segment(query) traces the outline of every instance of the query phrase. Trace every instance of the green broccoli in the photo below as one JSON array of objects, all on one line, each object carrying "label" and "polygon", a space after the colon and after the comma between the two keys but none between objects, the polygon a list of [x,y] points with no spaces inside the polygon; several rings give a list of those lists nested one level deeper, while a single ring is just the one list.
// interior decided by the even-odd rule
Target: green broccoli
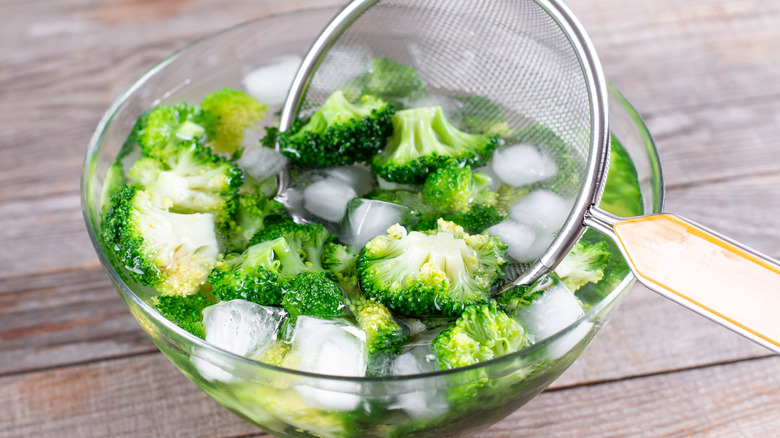
[{"label": "green broccoli", "polygon": [[164,163],[171,154],[171,149],[175,149],[181,142],[199,139],[206,132],[202,124],[200,111],[195,107],[185,103],[173,105],[161,105],[141,115],[138,120],[133,132],[145,156],[157,159]]},{"label": "green broccoli", "polygon": [[596,283],[602,279],[604,275],[604,271],[610,259],[610,253],[607,248],[607,244],[603,241],[596,243],[587,242],[583,240],[579,240],[561,262],[555,267],[554,271],[567,287],[573,292],[577,290],[588,282]]},{"label": "green broccoli", "polygon": [[460,314],[468,304],[486,302],[491,288],[498,278],[504,261],[506,245],[496,238],[484,234],[472,235],[464,233],[463,227],[439,219],[436,230],[425,232],[412,231],[408,233],[405,228],[397,224],[388,230],[389,234],[378,237],[369,242],[361,252],[357,262],[357,267],[362,288],[367,296],[384,304],[394,311],[406,316],[421,316],[432,315],[455,316]]},{"label": "green broccoli", "polygon": [[393,106],[376,97],[368,95],[363,96],[359,103],[351,103],[340,90],[332,94],[321,107],[309,119],[296,121],[290,130],[280,133],[278,139],[282,153],[298,163],[326,166],[347,165],[368,160],[382,148],[392,129],[391,118],[393,111]]},{"label": "green broccoli", "polygon": [[497,137],[478,134],[469,134],[458,129],[447,120],[441,107],[426,107],[399,111],[392,116],[393,133],[382,152],[374,156],[371,164],[375,173],[388,181],[410,184],[418,184],[423,182],[428,174],[436,169],[449,165],[466,165],[483,166],[497,145]]},{"label": "green broccoli", "polygon": [[427,177],[423,189],[423,198],[426,203],[438,209],[458,213],[468,213],[474,204],[479,204],[490,207],[496,203],[497,194],[491,190],[491,178],[482,172],[472,171],[470,166],[450,166],[439,168]]},{"label": "green broccoli", "polygon": [[234,153],[241,147],[246,130],[253,127],[265,117],[267,107],[259,102],[254,98],[242,91],[226,88],[208,94],[201,103],[202,119],[202,124],[205,128],[211,144],[215,151],[222,153]]},{"label": "green broccoli", "polygon": [[604,210],[621,217],[631,217],[643,214],[644,208],[636,169],[628,153],[614,136],[611,137],[610,162],[605,187],[599,205]]},{"label": "green broccoli", "polygon": [[304,272],[287,279],[280,285],[283,293],[282,304],[286,312],[293,318],[303,315],[327,319],[342,316],[346,313],[347,306],[342,293],[338,286],[329,276],[327,272],[312,273]]},{"label": "green broccoli", "polygon": [[163,295],[157,296],[152,299],[153,304],[164,317],[173,322],[185,330],[200,338],[205,339],[205,334],[202,321],[203,317],[202,313],[203,309],[212,304],[214,304],[212,300],[201,294],[195,294],[187,296],[167,296]]},{"label": "green broccoli", "polygon": [[228,246],[231,251],[242,251],[246,249],[252,237],[267,226],[287,219],[287,212],[284,205],[279,202],[269,198],[263,193],[256,193],[247,192],[238,194],[236,211],[228,225]]},{"label": "green broccoli", "polygon": [[260,355],[256,360],[267,364],[281,367],[285,357],[290,349],[291,345],[283,340],[277,338],[271,346]]},{"label": "green broccoli", "polygon": [[442,219],[446,221],[452,222],[463,227],[466,232],[472,234],[478,234],[483,232],[488,228],[501,222],[505,219],[506,213],[495,209],[495,208],[480,204],[475,204],[468,213],[447,213],[435,212],[422,215],[421,220],[411,228],[414,230],[421,231],[435,229],[438,219]]},{"label": "green broccoli", "polygon": [[517,285],[503,292],[497,297],[497,301],[504,311],[511,315],[517,310],[529,305],[548,290],[562,281],[553,271],[542,276],[533,283],[529,285]]},{"label": "green broccoli", "polygon": [[367,298],[359,289],[357,274],[357,254],[353,253],[347,246],[335,243],[330,243],[325,246],[323,263],[335,276],[339,285],[345,293],[350,311],[354,314],[358,327],[366,333],[366,345],[370,355],[379,352],[397,354],[407,338],[406,334],[387,307],[383,304]]},{"label": "green broccoli", "polygon": [[236,207],[236,196],[243,179],[243,172],[236,166],[227,162],[224,158],[211,152],[209,148],[200,145],[193,141],[187,141],[168,149],[164,159],[142,158],[133,165],[129,172],[130,180],[147,190],[171,201],[171,211],[179,213],[214,213],[217,224],[221,226],[228,223]]},{"label": "green broccoli", "polygon": [[315,268],[304,263],[297,251],[293,250],[284,238],[280,237],[276,239],[253,244],[241,254],[230,254],[217,264],[209,278],[215,296],[223,301],[235,299],[242,299],[266,306],[282,306],[282,283],[289,278],[304,272],[309,273],[322,272],[322,269]]},{"label": "green broccoli", "polygon": [[371,61],[370,71],[360,78],[363,85],[363,94],[373,95],[393,104],[397,108],[402,108],[403,102],[414,101],[423,95],[426,90],[414,67],[402,64],[387,58],[376,58]]},{"label": "green broccoli", "polygon": [[439,365],[444,369],[456,368],[470,365],[488,360],[511,353],[528,344],[525,329],[501,310],[494,301],[488,304],[471,306],[466,309],[456,322],[454,326],[442,332],[435,338],[433,343]]},{"label": "green broccoli", "polygon": [[457,98],[461,103],[460,113],[462,114],[460,121],[462,125],[471,132],[479,132],[488,135],[497,135],[501,137],[509,137],[515,134],[509,125],[503,112],[499,106],[487,98],[482,96],[468,96]]},{"label": "green broccoli", "polygon": [[322,261],[324,246],[329,242],[335,240],[335,236],[331,235],[321,224],[297,224],[289,220],[285,220],[273,224],[257,233],[250,241],[250,245],[260,242],[272,240],[280,237],[284,237],[292,250],[298,253],[306,264],[318,270],[323,270]]},{"label": "green broccoli", "polygon": [[104,224],[104,239],[114,251],[120,264],[125,267],[131,278],[141,284],[157,288],[165,295],[190,295],[196,293],[200,285],[205,283],[211,270],[216,264],[219,251],[212,214],[181,214],[169,212],[171,202],[153,193],[141,190],[134,186],[125,186],[113,199]]}]

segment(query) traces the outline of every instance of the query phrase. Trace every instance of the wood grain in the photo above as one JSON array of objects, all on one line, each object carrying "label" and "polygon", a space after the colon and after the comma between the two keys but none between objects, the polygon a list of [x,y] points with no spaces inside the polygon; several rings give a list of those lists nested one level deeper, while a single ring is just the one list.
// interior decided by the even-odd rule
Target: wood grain
[{"label": "wood grain", "polygon": [[[342,4],[336,0],[246,1],[175,0],[161,3],[149,0],[6,0],[1,3],[0,56],[0,324],[0,437],[205,436],[263,436],[205,396],[157,352],[126,310],[100,268],[84,228],[79,205],[79,179],[85,148],[103,111],[136,77],[177,49],[212,32],[258,16],[303,8]],[[752,0],[568,0],[568,4],[590,32],[609,78],[643,114],[657,141],[669,189],[666,209],[704,224],[769,255],[780,258],[780,53],[780,2]],[[480,437],[537,436],[774,436],[778,428],[778,361],[761,348],[638,286],[584,355],[548,391]]]}]

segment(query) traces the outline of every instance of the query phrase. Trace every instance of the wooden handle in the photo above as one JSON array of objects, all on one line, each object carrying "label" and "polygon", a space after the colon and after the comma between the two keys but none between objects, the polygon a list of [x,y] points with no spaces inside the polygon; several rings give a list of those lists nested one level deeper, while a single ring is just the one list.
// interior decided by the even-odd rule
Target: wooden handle
[{"label": "wooden handle", "polygon": [[693,224],[673,215],[664,214],[619,221],[614,225],[614,229],[640,281],[650,288],[706,316],[780,354],[780,265],[776,262]]}]

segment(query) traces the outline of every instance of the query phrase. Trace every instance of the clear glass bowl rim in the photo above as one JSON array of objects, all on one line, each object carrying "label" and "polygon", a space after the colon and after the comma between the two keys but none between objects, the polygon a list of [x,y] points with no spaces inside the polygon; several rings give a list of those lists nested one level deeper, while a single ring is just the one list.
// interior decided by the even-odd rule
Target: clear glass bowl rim
[{"label": "clear glass bowl rim", "polygon": [[[82,212],[87,228],[87,232],[101,264],[120,293],[140,309],[149,317],[194,348],[189,351],[206,350],[209,355],[202,355],[205,360],[211,355],[224,356],[231,362],[236,361],[247,367],[257,367],[262,370],[284,373],[295,376],[347,382],[400,382],[425,378],[431,378],[469,372],[483,367],[498,366],[503,362],[510,362],[526,356],[531,357],[539,350],[545,348],[606,309],[635,283],[635,277],[630,273],[609,294],[573,323],[555,334],[533,345],[510,354],[487,361],[464,367],[410,375],[375,377],[350,377],[319,374],[278,367],[253,360],[219,348],[184,330],[164,317],[135,294],[111,264],[102,247],[97,234],[97,225],[89,204],[94,165],[105,131],[121,106],[151,78],[183,54],[202,43],[234,30],[266,20],[279,19],[307,12],[327,10],[339,11],[337,7],[320,7],[294,10],[282,13],[265,15],[227,28],[199,39],[178,50],[151,68],[136,80],[113,102],[100,121],[88,145],[82,169],[81,182],[81,198]],[[609,94],[617,100],[634,121],[642,137],[650,166],[652,187],[653,213],[662,212],[665,192],[659,156],[650,132],[639,114],[617,88],[608,83]]]}]

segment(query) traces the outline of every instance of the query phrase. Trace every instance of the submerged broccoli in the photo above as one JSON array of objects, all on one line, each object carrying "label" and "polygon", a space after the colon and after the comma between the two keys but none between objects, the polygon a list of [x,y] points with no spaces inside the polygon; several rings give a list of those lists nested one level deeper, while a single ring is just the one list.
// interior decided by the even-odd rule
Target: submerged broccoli
[{"label": "submerged broccoli", "polygon": [[480,171],[472,171],[469,165],[461,167],[457,166],[449,166],[438,169],[427,177],[423,189],[423,196],[426,203],[436,208],[459,213],[468,213],[476,203],[489,207],[496,203],[497,194],[491,190],[492,179]]},{"label": "submerged broccoli", "polygon": [[195,293],[200,285],[205,283],[211,270],[216,263],[219,250],[214,225],[214,217],[210,214],[181,214],[169,212],[171,202],[159,196],[132,186],[126,186],[112,199],[112,206],[106,216],[104,235],[106,242],[114,249],[119,262],[126,268],[130,277],[141,284],[157,288],[165,295],[190,295]]},{"label": "submerged broccoli", "polygon": [[438,229],[426,232],[407,232],[405,228],[396,224],[388,230],[389,235],[379,236],[368,243],[359,256],[357,264],[361,285],[367,296],[384,304],[394,311],[409,316],[441,315],[456,316],[469,304],[486,302],[490,289],[497,280],[504,262],[505,246],[499,239],[482,234],[472,235],[464,233],[463,228],[450,222],[438,220]]},{"label": "submerged broccoli", "polygon": [[298,163],[326,166],[347,165],[368,160],[382,148],[392,129],[391,118],[393,111],[393,106],[374,96],[364,95],[358,103],[351,103],[340,90],[332,94],[321,107],[305,123],[301,120],[296,121],[290,130],[280,133],[278,138],[281,152]]},{"label": "submerged broccoli", "polygon": [[425,88],[414,67],[402,64],[387,58],[376,58],[371,61],[370,71],[360,78],[363,85],[363,94],[374,95],[392,104],[397,108],[403,108],[403,102],[413,101],[425,94]]},{"label": "submerged broccoli", "polygon": [[267,197],[264,193],[247,193],[238,194],[236,211],[228,225],[228,244],[230,251],[243,251],[248,245],[251,238],[266,227],[278,222],[286,220],[288,214],[283,204]]},{"label": "submerged broccoli", "polygon": [[233,153],[241,147],[246,130],[253,127],[265,117],[267,107],[244,92],[230,88],[226,88],[208,94],[201,103],[202,119],[202,124],[206,130],[211,145],[215,151],[225,153]]},{"label": "submerged broccoli", "polygon": [[434,170],[451,164],[481,166],[485,164],[497,145],[497,138],[480,134],[469,134],[458,129],[447,120],[441,107],[426,107],[400,111],[392,116],[393,133],[384,150],[373,157],[372,164],[373,171],[386,180],[394,182],[411,184],[423,182],[428,174]]},{"label": "submerged broccoli", "polygon": [[236,196],[243,179],[243,172],[236,166],[229,163],[222,157],[193,141],[188,141],[167,149],[166,154],[162,159],[142,158],[133,165],[129,172],[129,177],[133,182],[142,186],[147,190],[171,201],[171,211],[179,213],[213,213],[219,225],[227,224],[236,207]]},{"label": "submerged broccoli", "polygon": [[209,277],[209,281],[213,288],[213,294],[222,301],[226,301],[239,298],[262,305],[271,306],[282,306],[282,283],[287,279],[304,272],[314,273],[323,271],[304,263],[297,251],[293,250],[284,238],[280,237],[275,239],[254,244],[248,248],[241,254],[230,254],[220,261]]},{"label": "submerged broccoli", "polygon": [[497,307],[495,301],[488,304],[472,306],[466,309],[456,322],[454,326],[444,331],[435,338],[433,343],[439,365],[444,369],[454,368],[471,365],[511,353],[528,344],[524,328]]},{"label": "submerged broccoli", "polygon": [[214,303],[202,294],[194,294],[187,296],[169,296],[161,295],[153,298],[152,302],[163,316],[180,327],[198,337],[205,339],[205,334],[202,321],[203,317],[202,313],[203,309]]},{"label": "submerged broccoli", "polygon": [[326,319],[343,316],[347,307],[342,293],[337,284],[329,278],[328,273],[324,272],[315,273],[305,272],[285,280],[281,286],[283,294],[282,303],[284,310],[294,318],[301,315],[311,316]]},{"label": "submerged broccoli", "polygon": [[469,96],[458,98],[461,103],[460,111],[462,114],[461,123],[464,127],[472,132],[479,132],[488,135],[498,135],[501,137],[507,137],[512,136],[514,132],[507,122],[506,117],[501,109],[498,105],[487,98],[482,96]]},{"label": "submerged broccoli", "polygon": [[272,240],[281,237],[285,238],[291,249],[299,254],[304,262],[308,265],[318,270],[322,270],[322,261],[324,246],[329,242],[335,240],[335,236],[329,233],[322,225],[316,224],[297,224],[288,220],[275,223],[266,228],[258,233],[251,239],[250,244]]},{"label": "submerged broccoli", "polygon": [[200,111],[195,107],[185,103],[173,105],[161,105],[141,115],[134,129],[134,133],[144,155],[165,162],[171,151],[177,147],[181,142],[195,140],[202,136],[205,132]]},{"label": "submerged broccoli", "polygon": [[610,254],[606,242],[602,241],[597,243],[592,243],[580,239],[561,262],[556,267],[554,271],[567,287],[573,292],[577,290],[588,282],[596,283],[602,279],[604,275],[604,271],[610,259]]}]

